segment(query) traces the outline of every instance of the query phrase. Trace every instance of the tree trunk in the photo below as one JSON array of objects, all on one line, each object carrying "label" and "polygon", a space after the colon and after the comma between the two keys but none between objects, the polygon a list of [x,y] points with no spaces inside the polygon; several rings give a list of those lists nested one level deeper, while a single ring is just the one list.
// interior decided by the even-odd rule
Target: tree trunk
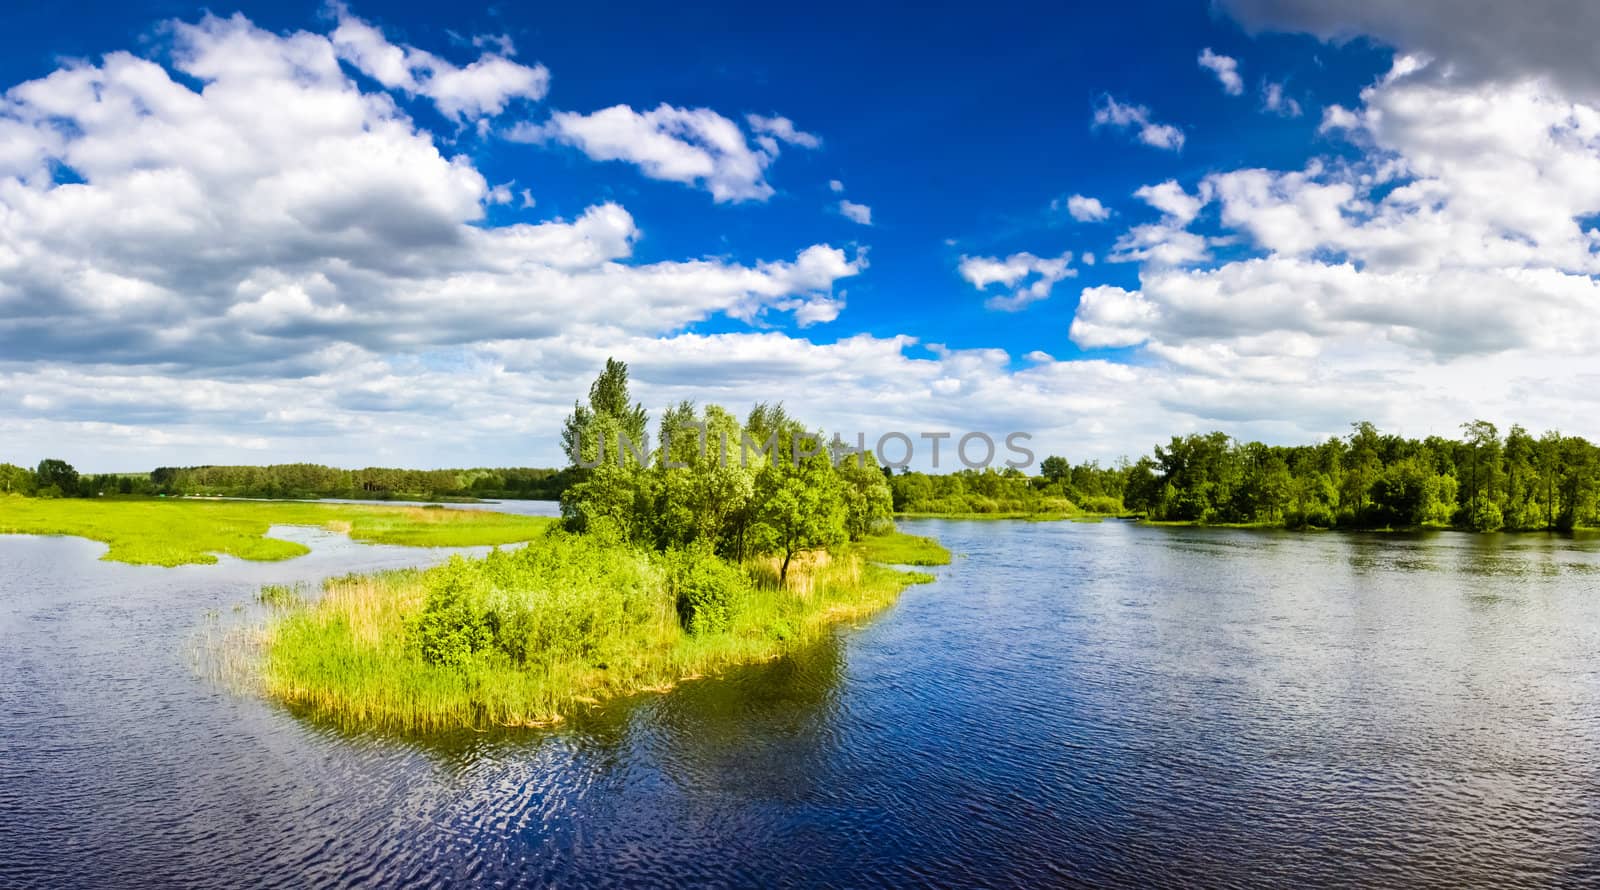
[{"label": "tree trunk", "polygon": [[793,551],[787,550],[780,571],[780,588],[786,587],[786,577]]}]

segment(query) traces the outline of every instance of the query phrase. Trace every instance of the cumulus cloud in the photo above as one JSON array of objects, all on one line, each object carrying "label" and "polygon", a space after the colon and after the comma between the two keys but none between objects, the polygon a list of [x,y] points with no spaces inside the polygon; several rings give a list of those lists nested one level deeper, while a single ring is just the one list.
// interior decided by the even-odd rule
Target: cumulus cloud
[{"label": "cumulus cloud", "polygon": [[1112,262],[1141,262],[1163,267],[1198,264],[1211,258],[1210,242],[1204,235],[1189,231],[1189,227],[1210,200],[1212,187],[1209,183],[1203,183],[1198,195],[1191,195],[1175,180],[1144,186],[1134,192],[1135,196],[1163,214],[1159,222],[1136,225],[1119,236],[1109,257]]},{"label": "cumulus cloud", "polygon": [[1080,222],[1094,222],[1103,221],[1109,218],[1111,212],[1096,198],[1075,194],[1067,198],[1065,204],[1067,211],[1072,218]]},{"label": "cumulus cloud", "polygon": [[664,104],[642,112],[622,104],[591,113],[555,112],[544,126],[520,125],[507,132],[509,138],[521,141],[555,140],[577,148],[594,160],[634,163],[648,177],[706,188],[717,202],[764,201],[775,193],[764,177],[767,169],[780,153],[780,143],[810,148],[821,145],[816,136],[797,130],[788,118],[748,116],[757,142],[753,147],[736,123],[708,108],[688,109]]},{"label": "cumulus cloud", "polygon": [[1073,255],[1069,252],[1056,257],[1039,257],[1027,252],[1019,252],[1003,258],[962,256],[958,268],[960,275],[978,291],[986,291],[993,285],[1000,285],[1012,293],[989,296],[984,305],[989,309],[1011,312],[1019,311],[1034,303],[1048,298],[1055,284],[1063,279],[1078,274],[1070,265]]},{"label": "cumulus cloud", "polygon": [[342,68],[335,38],[311,33],[272,34],[241,18],[209,18],[173,25],[172,72],[157,62],[118,52],[96,63],[75,63],[6,91],[0,114],[15,132],[14,149],[0,156],[0,354],[11,360],[95,360],[193,369],[273,366],[294,369],[341,343],[381,352],[411,352],[473,342],[489,336],[549,336],[571,323],[610,322],[627,331],[664,333],[716,315],[751,320],[801,307],[816,321],[839,279],[857,274],[865,261],[823,244],[806,247],[790,258],[740,264],[723,258],[631,263],[639,231],[631,214],[616,204],[595,205],[574,218],[484,226],[485,205],[512,200],[509,187],[491,187],[466,156],[446,156],[385,90],[365,90]]},{"label": "cumulus cloud", "polygon": [[1186,224],[1193,221],[1207,201],[1204,189],[1201,196],[1191,196],[1174,180],[1168,180],[1159,184],[1142,187],[1135,191],[1134,195],[1180,224]]},{"label": "cumulus cloud", "polygon": [[1225,93],[1234,96],[1242,95],[1244,87],[1237,60],[1233,58],[1215,53],[1210,47],[1202,49],[1198,59],[1199,66],[1211,71],[1217,78]]},{"label": "cumulus cloud", "polygon": [[[1138,289],[1085,288],[1069,335],[1081,348],[1140,347],[1183,373],[1310,386],[1333,365],[1365,369],[1377,379],[1428,377],[1435,386],[1446,376],[1430,369],[1482,366],[1531,367],[1585,356],[1600,333],[1600,233],[1591,222],[1600,209],[1600,109],[1565,98],[1545,82],[1467,83],[1439,79],[1416,57],[1400,57],[1391,72],[1363,92],[1361,108],[1325,110],[1323,131],[1348,137],[1364,150],[1360,161],[1314,159],[1301,170],[1243,169],[1211,173],[1193,194],[1172,181],[1144,188],[1137,194],[1164,214],[1164,223],[1132,229],[1119,244],[1121,258],[1145,261]],[[1248,255],[1213,267],[1198,266],[1207,240],[1187,230],[1203,206],[1215,202],[1219,221]],[[1184,255],[1188,268],[1161,253]]]},{"label": "cumulus cloud", "polygon": [[1175,126],[1154,121],[1148,108],[1141,105],[1119,103],[1113,96],[1105,95],[1094,111],[1093,122],[1096,127],[1112,127],[1117,129],[1134,131],[1139,141],[1146,145],[1159,149],[1175,151],[1181,150],[1185,141],[1184,133]]}]

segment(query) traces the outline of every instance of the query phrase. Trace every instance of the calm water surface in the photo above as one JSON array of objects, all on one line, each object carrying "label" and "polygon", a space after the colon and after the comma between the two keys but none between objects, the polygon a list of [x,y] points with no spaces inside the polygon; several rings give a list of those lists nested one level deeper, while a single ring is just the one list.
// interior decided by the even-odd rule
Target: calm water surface
[{"label": "calm water surface", "polygon": [[1536,536],[1360,536],[1139,528],[1125,524],[926,522],[906,523],[962,554],[935,584],[910,589],[892,611],[794,658],[609,707],[559,732],[418,740],[342,733],[221,688],[194,670],[194,637],[212,623],[247,616],[258,585],[441,559],[442,552],[361,545],[319,531],[285,530],[315,550],[295,562],[161,569],[96,562],[102,546],[77,539],[0,537],[0,886],[615,885],[757,886],[1354,885],[1575,886],[1600,882],[1600,544]]}]

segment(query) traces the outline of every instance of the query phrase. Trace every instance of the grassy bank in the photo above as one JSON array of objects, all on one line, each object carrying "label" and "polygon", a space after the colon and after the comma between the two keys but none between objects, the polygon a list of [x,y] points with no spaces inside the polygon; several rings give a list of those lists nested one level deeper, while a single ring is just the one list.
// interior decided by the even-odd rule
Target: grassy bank
[{"label": "grassy bank", "polygon": [[875,559],[945,563],[950,555],[930,540],[895,535],[829,553],[809,554],[790,567],[788,587],[778,588],[776,560],[757,560],[739,567],[694,551],[660,554],[557,532],[526,547],[476,560],[457,559],[437,568],[345,577],[327,582],[323,596],[312,603],[288,596],[260,636],[254,675],[267,695],[340,725],[422,731],[467,727],[547,725],[601,700],[669,687],[732,665],[770,659],[816,639],[836,624],[862,618],[890,605],[904,587],[933,577],[876,565]]},{"label": "grassy bank", "polygon": [[39,499],[0,496],[0,534],[71,535],[109,544],[104,560],[167,566],[216,563],[216,554],[228,554],[245,560],[266,561],[288,559],[308,552],[304,545],[265,536],[273,525],[313,526],[343,533],[358,541],[413,546],[470,546],[508,544],[529,540],[543,533],[552,523],[549,519],[487,512],[430,508],[278,502],[169,500]]},{"label": "grassy bank", "polygon": [[932,538],[899,533],[870,536],[854,546],[860,555],[870,562],[890,565],[929,566],[948,565],[951,560],[951,553]]}]

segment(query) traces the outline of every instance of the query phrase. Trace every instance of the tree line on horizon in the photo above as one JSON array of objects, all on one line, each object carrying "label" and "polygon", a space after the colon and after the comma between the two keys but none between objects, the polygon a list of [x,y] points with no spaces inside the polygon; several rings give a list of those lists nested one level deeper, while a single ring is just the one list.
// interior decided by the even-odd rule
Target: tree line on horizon
[{"label": "tree line on horizon", "polygon": [[264,498],[328,498],[425,500],[445,498],[491,498],[556,500],[571,483],[570,473],[552,468],[494,468],[419,470],[373,467],[351,470],[307,463],[260,466],[226,466],[162,467],[148,473],[80,474],[68,462],[49,458],[33,469],[0,463],[0,492],[42,497],[155,496],[202,496]]},{"label": "tree line on horizon", "polygon": [[1479,419],[1463,425],[1463,437],[1412,439],[1380,432],[1371,422],[1354,423],[1350,434],[1312,445],[1278,446],[1239,441],[1221,432],[1177,436],[1135,461],[1072,464],[1057,455],[1044,459],[1037,477],[1010,470],[965,471],[943,475],[903,472],[890,480],[897,513],[1130,513],[1161,521],[1362,529],[1447,527],[1478,531],[1505,529],[1566,531],[1600,525],[1600,448],[1585,439],[1552,431],[1536,436],[1516,424],[1503,437],[1494,424]]},{"label": "tree line on horizon", "polygon": [[[1043,459],[1035,476],[1011,468],[936,474],[871,468],[885,482],[892,511],[907,514],[1134,514],[1161,521],[1362,529],[1436,527],[1560,531],[1600,526],[1600,446],[1553,430],[1536,436],[1515,424],[1502,436],[1494,424],[1480,420],[1464,424],[1461,438],[1408,438],[1380,432],[1371,422],[1354,423],[1350,434],[1310,445],[1284,446],[1239,441],[1221,432],[1176,436],[1135,461],[1071,463],[1058,455]],[[642,485],[682,485],[677,474],[618,476],[577,467],[579,440],[592,443],[621,429],[642,442],[647,419],[642,406],[626,402],[626,366],[618,362],[597,380],[589,405],[578,404],[563,431],[563,446],[574,465],[564,468],[512,468],[464,470],[340,469],[313,464],[160,468],[148,474],[81,475],[67,462],[49,458],[32,469],[0,462],[0,494],[52,497],[135,495],[429,499],[460,497],[559,499],[574,523],[609,514],[634,538],[647,537],[638,528],[652,523],[659,541],[677,534],[662,529],[730,522],[748,532],[748,517],[724,504],[742,498],[761,468],[715,467],[720,470],[746,470],[739,479],[714,477],[708,465],[695,468],[701,502],[640,490]],[[713,438],[785,429],[782,447],[787,451],[794,435],[813,436],[776,405],[759,405],[743,422],[719,407],[680,404],[663,415],[661,430],[702,423]],[[858,498],[876,482],[845,469]],[[700,459],[683,440],[684,461]],[[718,486],[731,486],[732,494],[715,495]]]}]

